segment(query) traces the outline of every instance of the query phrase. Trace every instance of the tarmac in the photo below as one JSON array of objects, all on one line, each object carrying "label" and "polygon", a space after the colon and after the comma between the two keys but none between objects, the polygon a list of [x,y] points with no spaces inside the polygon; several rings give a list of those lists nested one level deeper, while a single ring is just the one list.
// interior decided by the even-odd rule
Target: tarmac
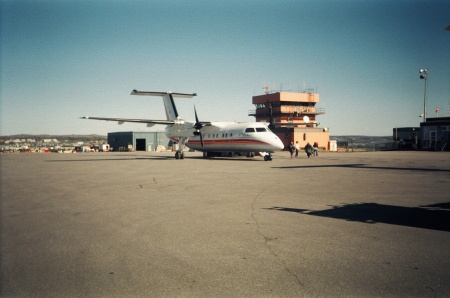
[{"label": "tarmac", "polygon": [[383,152],[321,153],[318,157],[306,158],[304,153],[292,160],[287,152],[276,152],[273,161],[265,162],[261,157],[203,158],[200,152],[187,152],[185,160],[174,160],[174,153],[141,152],[56,154],[0,154],[1,170],[1,258],[0,297],[332,297],[450,297],[450,152],[407,152],[389,151]]}]

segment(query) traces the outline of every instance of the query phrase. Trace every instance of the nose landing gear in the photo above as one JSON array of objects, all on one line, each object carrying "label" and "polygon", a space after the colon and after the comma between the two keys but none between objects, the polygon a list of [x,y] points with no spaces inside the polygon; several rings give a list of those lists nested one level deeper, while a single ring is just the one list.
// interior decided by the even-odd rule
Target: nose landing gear
[{"label": "nose landing gear", "polygon": [[264,157],[264,160],[267,161],[272,161],[272,156],[270,152],[268,155],[267,153]]}]

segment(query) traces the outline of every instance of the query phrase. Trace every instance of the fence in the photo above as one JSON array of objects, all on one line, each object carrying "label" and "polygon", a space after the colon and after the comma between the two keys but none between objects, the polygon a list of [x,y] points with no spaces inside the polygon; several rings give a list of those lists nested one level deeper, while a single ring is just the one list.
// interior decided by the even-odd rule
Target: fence
[{"label": "fence", "polygon": [[395,150],[399,149],[398,146],[398,142],[393,141],[391,142],[337,142],[338,151],[376,151]]}]

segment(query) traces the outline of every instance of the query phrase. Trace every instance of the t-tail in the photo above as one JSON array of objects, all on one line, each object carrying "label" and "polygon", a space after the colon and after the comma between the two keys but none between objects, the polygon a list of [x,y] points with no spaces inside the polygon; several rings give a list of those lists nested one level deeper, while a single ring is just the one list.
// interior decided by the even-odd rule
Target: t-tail
[{"label": "t-tail", "polygon": [[134,89],[131,93],[131,95],[152,96],[162,96],[164,104],[166,115],[167,120],[178,120],[179,118],[178,112],[174,101],[174,97],[192,98],[192,97],[198,95],[195,93],[191,94],[177,93],[173,93],[169,91],[167,92],[159,92],[139,91]]}]

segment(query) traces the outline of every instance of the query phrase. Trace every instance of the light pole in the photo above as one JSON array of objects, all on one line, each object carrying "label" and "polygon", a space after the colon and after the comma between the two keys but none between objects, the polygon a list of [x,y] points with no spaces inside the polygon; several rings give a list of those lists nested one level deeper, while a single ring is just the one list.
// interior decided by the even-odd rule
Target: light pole
[{"label": "light pole", "polygon": [[428,69],[426,68],[419,70],[420,75],[420,79],[424,79],[425,81],[424,98],[424,107],[423,118],[423,122],[426,122],[426,109],[427,91],[427,84]]}]

